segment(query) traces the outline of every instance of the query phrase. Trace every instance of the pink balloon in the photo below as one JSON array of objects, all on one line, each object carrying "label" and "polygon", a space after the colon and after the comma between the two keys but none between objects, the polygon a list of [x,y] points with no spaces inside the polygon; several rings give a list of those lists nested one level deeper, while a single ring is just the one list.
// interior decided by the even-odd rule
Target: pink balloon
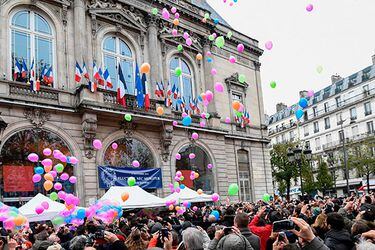
[{"label": "pink balloon", "polygon": [[53,153],[54,158],[58,159],[59,157],[62,153],[58,150],[54,150]]},{"label": "pink balloon", "polygon": [[178,152],[175,156],[176,159],[179,160],[181,159],[181,156]]},{"label": "pink balloon", "polygon": [[180,18],[180,14],[179,13],[175,13],[175,18],[178,19]]},{"label": "pink balloon", "polygon": [[[176,174],[176,176],[181,177],[182,176],[182,172],[181,171],[177,171]],[[173,188],[173,183],[172,186]]]},{"label": "pink balloon", "polygon": [[52,166],[53,163],[51,159],[46,159],[42,160],[41,164],[45,167],[48,167]]},{"label": "pink balloon", "polygon": [[189,115],[185,112],[183,112],[182,115],[183,119],[184,118]]},{"label": "pink balloon", "polygon": [[229,124],[231,121],[232,120],[228,117],[225,118],[225,123]]},{"label": "pink balloon", "polygon": [[64,181],[68,180],[69,179],[69,175],[67,173],[63,173],[60,175],[60,179]]},{"label": "pink balloon", "polygon": [[245,48],[243,44],[238,44],[237,48],[238,52],[243,53]]},{"label": "pink balloon", "polygon": [[205,127],[206,125],[207,124],[203,121],[200,121],[200,127]]},{"label": "pink balloon", "polygon": [[66,156],[62,154],[59,158],[61,162],[65,162],[63,163],[67,162],[67,157]]},{"label": "pink balloon", "polygon": [[198,133],[194,132],[193,134],[192,132],[192,139],[197,140],[199,137]]},{"label": "pink balloon", "polygon": [[35,211],[38,215],[43,213],[44,212],[44,208],[41,206],[37,206],[35,209]]},{"label": "pink balloon", "polygon": [[234,56],[230,56],[229,61],[229,62],[233,64],[236,63],[236,58]]},{"label": "pink balloon", "polygon": [[213,33],[212,36],[216,39],[217,38],[217,34],[215,33]]},{"label": "pink balloon", "polygon": [[112,146],[111,144],[112,149],[116,150],[118,147],[118,145],[115,141],[113,144],[112,142]]},{"label": "pink balloon", "polygon": [[210,102],[213,100],[213,93],[209,90],[207,90],[205,94],[206,94],[206,99],[209,103]]},{"label": "pink balloon", "polygon": [[193,159],[197,156],[193,153],[190,153],[189,155],[189,159]]},{"label": "pink balloon", "polygon": [[46,156],[50,156],[52,152],[50,148],[46,148],[44,149],[43,150],[43,154]]},{"label": "pink balloon", "polygon": [[176,180],[174,181],[178,181],[176,182],[180,181],[180,177],[176,176],[174,179]]},{"label": "pink balloon", "polygon": [[224,91],[224,87],[222,83],[221,82],[217,82],[216,84],[215,82],[215,89],[216,91],[221,93],[222,92]]},{"label": "pink balloon", "polygon": [[28,160],[32,162],[37,162],[39,160],[39,156],[38,155],[34,153],[30,153],[28,156]]},{"label": "pink balloon", "polygon": [[197,211],[199,209],[195,206],[191,209],[193,209],[193,211]]},{"label": "pink balloon", "polygon": [[309,90],[307,93],[308,98],[309,97],[313,97],[314,95],[314,91],[313,90]]},{"label": "pink balloon", "polygon": [[209,169],[212,169],[213,167],[213,165],[211,163],[207,165],[208,170]]},{"label": "pink balloon", "polygon": [[184,201],[183,204],[183,206],[188,207],[189,206],[189,202],[188,201]]},{"label": "pink balloon", "polygon": [[102,148],[102,143],[99,139],[95,139],[93,142],[93,144],[94,148],[98,150]]},{"label": "pink balloon", "polygon": [[62,184],[57,182],[57,183],[54,184],[54,189],[59,191],[60,190],[62,189]]},{"label": "pink balloon", "polygon": [[192,41],[191,38],[187,38],[189,39],[186,39],[186,43],[189,47],[190,46],[192,45]]},{"label": "pink balloon", "polygon": [[311,12],[314,8],[315,7],[311,4],[309,4],[306,6],[306,10],[309,12]]},{"label": "pink balloon", "polygon": [[189,38],[191,36],[186,32],[184,32],[183,36],[185,40]]},{"label": "pink balloon", "polygon": [[176,7],[172,7],[171,10],[171,11],[174,15],[177,11],[177,8]]},{"label": "pink balloon", "polygon": [[169,19],[170,18],[170,14],[167,9],[164,8],[162,11],[162,17],[165,19]]},{"label": "pink balloon", "polygon": [[65,199],[67,195],[64,191],[59,191],[58,194],[59,199],[61,200],[65,200]]},{"label": "pink balloon", "polygon": [[201,113],[201,117],[202,119],[206,119],[206,113]]},{"label": "pink balloon", "polygon": [[211,75],[216,75],[217,73],[217,71],[214,67],[211,71]]},{"label": "pink balloon", "polygon": [[173,121],[172,124],[173,126],[177,126],[178,124],[178,122],[177,121]]},{"label": "pink balloon", "polygon": [[203,103],[203,105],[207,107],[209,104],[208,100],[204,100]]},{"label": "pink balloon", "polygon": [[179,187],[178,187],[174,190],[178,193],[180,193],[180,191],[181,191]]},{"label": "pink balloon", "polygon": [[209,51],[207,52],[206,53],[207,56],[211,56],[213,54]]},{"label": "pink balloon", "polygon": [[42,178],[40,174],[34,174],[32,178],[33,183],[38,183],[41,179]]},{"label": "pink balloon", "polygon": [[75,165],[76,164],[79,162],[77,158],[73,156],[71,156],[70,159],[70,163]]},{"label": "pink balloon", "polygon": [[220,198],[218,194],[216,193],[215,192],[212,196],[212,200],[213,202],[217,202]]},{"label": "pink balloon", "polygon": [[57,176],[57,172],[54,170],[53,170],[49,172],[53,177],[54,178],[58,177]]},{"label": "pink balloon", "polygon": [[265,44],[265,46],[267,50],[271,50],[273,47],[273,42],[271,41],[267,41]]},{"label": "pink balloon", "polygon": [[140,163],[136,160],[135,159],[132,163],[132,166],[138,168],[140,165]]},{"label": "pink balloon", "polygon": [[49,209],[49,203],[47,201],[43,201],[41,204],[41,205],[44,209],[45,210]]},{"label": "pink balloon", "polygon": [[173,29],[172,31],[172,35],[177,36],[178,32],[177,29]]},{"label": "pink balloon", "polygon": [[77,182],[77,178],[74,176],[72,176],[69,178],[69,182],[73,184],[75,184]]},{"label": "pink balloon", "polygon": [[240,107],[238,111],[241,112],[245,111],[244,110],[244,106],[241,102],[240,104]]}]

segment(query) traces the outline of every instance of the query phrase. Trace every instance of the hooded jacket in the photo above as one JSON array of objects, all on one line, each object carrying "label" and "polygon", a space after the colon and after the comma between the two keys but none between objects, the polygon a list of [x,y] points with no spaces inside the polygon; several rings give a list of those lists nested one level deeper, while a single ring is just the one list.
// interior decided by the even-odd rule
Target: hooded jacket
[{"label": "hooded jacket", "polygon": [[331,229],[331,230],[327,232],[324,242],[326,246],[330,248],[332,250],[352,250],[355,246],[352,240],[348,231],[344,229],[340,230]]}]

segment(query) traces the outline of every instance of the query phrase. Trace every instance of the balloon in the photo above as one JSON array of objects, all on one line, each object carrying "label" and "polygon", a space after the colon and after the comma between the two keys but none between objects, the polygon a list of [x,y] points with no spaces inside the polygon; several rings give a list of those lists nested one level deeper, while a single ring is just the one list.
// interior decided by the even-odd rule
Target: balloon
[{"label": "balloon", "polygon": [[60,175],[60,179],[64,181],[68,180],[69,179],[69,175],[67,173],[63,173]]},{"label": "balloon", "polygon": [[84,208],[81,208],[77,210],[77,218],[83,220],[85,217],[86,216],[86,212]]},{"label": "balloon", "polygon": [[183,112],[182,115],[183,118],[189,115],[187,113]]},{"label": "balloon", "polygon": [[182,119],[182,124],[185,126],[190,126],[192,122],[192,118],[189,116],[187,116]]},{"label": "balloon", "polygon": [[276,88],[276,82],[274,81],[273,80],[270,84],[271,89],[272,88]]},{"label": "balloon", "polygon": [[164,114],[164,110],[163,107],[159,106],[156,111],[157,111],[158,116],[159,115],[163,115]]},{"label": "balloon", "polygon": [[78,159],[76,157],[72,156],[68,159],[71,159],[69,160],[71,164],[77,164],[78,163]]},{"label": "balloon", "polygon": [[30,153],[28,156],[28,160],[32,162],[38,162],[39,158],[39,156],[38,155],[34,153]]},{"label": "balloon", "polygon": [[172,35],[175,36],[177,36],[178,32],[177,29],[173,29],[172,31]]},{"label": "balloon", "polygon": [[162,11],[162,17],[165,19],[169,19],[170,18],[170,14],[167,9],[164,8]]},{"label": "balloon", "polygon": [[265,202],[269,202],[271,197],[272,196],[267,193],[265,193],[262,198],[263,201]]},{"label": "balloon", "polygon": [[159,14],[158,13],[158,9],[157,8],[153,8],[152,10],[152,14],[155,15]]},{"label": "balloon", "polygon": [[113,144],[112,142],[112,146],[111,144],[112,149],[116,150],[118,147],[118,145],[115,141]]},{"label": "balloon", "polygon": [[62,173],[64,169],[64,168],[63,164],[59,163],[55,165],[55,169],[57,173]]},{"label": "balloon", "polygon": [[227,36],[229,39],[231,38],[233,34],[232,31],[228,31]]},{"label": "balloon", "polygon": [[193,211],[197,211],[198,209],[198,207],[194,206],[193,209]]},{"label": "balloon", "polygon": [[220,217],[220,215],[218,211],[217,210],[213,210],[211,213],[211,215],[213,215],[216,219],[217,221]]},{"label": "balloon", "polygon": [[215,41],[215,45],[219,48],[223,48],[225,45],[225,38],[222,36],[218,36],[220,37],[217,37]]},{"label": "balloon", "polygon": [[196,56],[196,60],[201,61],[203,58],[202,54],[200,53],[199,52]]},{"label": "balloon", "polygon": [[52,218],[52,223],[55,225],[60,225],[64,223],[64,218],[60,216],[55,217],[53,220]]},{"label": "balloon", "polygon": [[316,70],[319,74],[321,74],[323,70],[323,67],[320,65],[319,65]]},{"label": "balloon", "polygon": [[230,184],[228,188],[228,192],[229,196],[234,196],[238,194],[239,188],[237,184]]},{"label": "balloon", "polygon": [[56,201],[58,198],[58,194],[56,192],[52,192],[52,194],[51,192],[49,196],[51,200]]},{"label": "balloon", "polygon": [[75,184],[77,182],[77,178],[74,176],[72,176],[69,178],[69,182],[73,184]]},{"label": "balloon", "polygon": [[62,184],[58,182],[57,181],[54,185],[54,189],[58,191],[62,189]]},{"label": "balloon", "polygon": [[220,82],[216,82],[214,87],[216,91],[221,93],[222,92],[224,91],[224,87],[222,83]]},{"label": "balloon", "polygon": [[228,124],[231,122],[231,119],[228,117],[225,118],[225,123]]},{"label": "balloon", "polygon": [[306,11],[311,12],[313,10],[314,6],[312,4],[308,4],[306,7]]},{"label": "balloon", "polygon": [[232,104],[232,108],[235,110],[239,110],[240,106],[240,102],[236,101],[235,100]]},{"label": "balloon", "polygon": [[173,121],[172,124],[173,126],[177,126],[178,124],[178,122],[177,121]]},{"label": "balloon", "polygon": [[314,91],[313,90],[309,90],[307,93],[307,97],[313,97],[314,95]]},{"label": "balloon", "polygon": [[214,67],[211,71],[211,75],[216,75],[217,73],[217,71]]},{"label": "balloon", "polygon": [[58,198],[62,200],[65,200],[66,196],[66,193],[63,191],[59,191],[58,194]]},{"label": "balloon", "polygon": [[306,108],[308,106],[308,102],[306,98],[301,98],[299,101],[299,106],[303,108]]},{"label": "balloon", "polygon": [[192,134],[192,139],[197,140],[199,137],[198,133],[194,132]]},{"label": "balloon", "polygon": [[53,170],[49,172],[53,177],[54,178],[58,177],[57,176],[57,172]]},{"label": "balloon", "polygon": [[148,74],[150,71],[150,67],[151,67],[149,63],[143,63],[140,68],[140,72],[143,74]]},{"label": "balloon", "polygon": [[205,94],[206,98],[207,101],[210,102],[212,101],[213,97],[213,93],[209,90],[207,90]]},{"label": "balloon", "polygon": [[125,202],[127,199],[128,201],[129,195],[129,193],[128,192],[124,192],[121,196],[122,201]]},{"label": "balloon", "polygon": [[236,58],[234,56],[230,56],[229,58],[229,62],[232,64],[236,63]]},{"label": "balloon", "polygon": [[129,122],[132,120],[132,116],[129,114],[125,114],[124,119]]},{"label": "balloon", "polygon": [[178,21],[180,20],[176,18],[173,20],[173,24],[176,26],[178,26],[180,22]]},{"label": "balloon", "polygon": [[176,19],[180,18],[180,14],[179,13],[175,13],[175,17]]},{"label": "balloon", "polygon": [[45,209],[43,210],[47,210],[49,207],[49,203],[47,201],[43,201],[41,204],[41,206]]},{"label": "balloon", "polygon": [[20,226],[24,223],[25,219],[22,215],[18,215],[14,218],[14,222],[15,226]]},{"label": "balloon", "polygon": [[49,181],[53,182],[54,180],[53,176],[49,173],[47,173],[44,175],[44,179],[46,180],[50,180]]},{"label": "balloon", "polygon": [[193,159],[197,156],[193,153],[190,153],[189,155],[189,159]]},{"label": "balloon", "polygon": [[304,116],[304,113],[302,109],[298,109],[295,114],[297,119],[299,120],[300,119]]},{"label": "balloon", "polygon": [[205,19],[209,19],[210,18],[210,14],[209,13],[205,13],[204,16]]},{"label": "balloon", "polygon": [[33,183],[38,183],[41,179],[42,178],[40,174],[34,174],[32,178]]},{"label": "balloon", "polygon": [[61,154],[59,158],[61,162],[67,162],[67,157],[66,156],[62,154],[62,156]]},{"label": "balloon", "polygon": [[46,180],[43,185],[44,189],[47,191],[51,190],[53,186],[53,185],[52,181],[48,180]]},{"label": "balloon", "polygon": [[265,46],[267,50],[271,50],[273,47],[273,42],[271,41],[267,41],[265,44]]},{"label": "balloon", "polygon": [[239,75],[238,79],[240,83],[245,83],[246,79],[246,76],[242,74],[239,74]]},{"label": "balloon", "polygon": [[186,186],[183,184],[181,184],[180,187],[180,189],[185,189]]},{"label": "balloon", "polygon": [[181,159],[181,156],[178,152],[175,156],[176,159],[179,160]]},{"label": "balloon", "polygon": [[93,142],[93,147],[98,150],[102,148],[102,142],[98,139],[94,139]]},{"label": "balloon", "polygon": [[187,38],[186,41],[186,45],[191,46],[192,44],[192,39],[191,38]]},{"label": "balloon", "polygon": [[127,181],[128,186],[130,186],[130,187],[135,185],[136,183],[136,179],[133,177],[129,177]]},{"label": "balloon", "polygon": [[211,163],[207,165],[208,170],[209,169],[212,169],[213,167],[213,165]]},{"label": "balloon", "polygon": [[182,73],[182,69],[179,67],[177,67],[174,72],[177,77],[180,77]]},{"label": "balloon", "polygon": [[38,215],[43,213],[44,212],[44,208],[41,206],[37,206],[35,209],[35,211]]},{"label": "balloon", "polygon": [[215,194],[212,194],[212,201],[215,202],[219,201],[220,198],[218,194],[217,193],[213,193]]},{"label": "balloon", "polygon": [[243,53],[245,48],[243,44],[238,44],[237,48],[238,52]]},{"label": "balloon", "polygon": [[205,121],[200,121],[200,127],[205,127],[206,125]]},{"label": "balloon", "polygon": [[171,11],[174,15],[177,11],[177,8],[176,7],[172,7],[171,10]]},{"label": "balloon", "polygon": [[183,47],[180,43],[177,47],[177,49],[180,53],[181,52],[183,51]]},{"label": "balloon", "polygon": [[137,167],[137,169],[140,165],[140,163],[136,160],[135,159],[132,163],[133,168],[134,167]]},{"label": "balloon", "polygon": [[202,189],[198,189],[197,192],[199,195],[202,195],[203,193]]},{"label": "balloon", "polygon": [[175,209],[174,208],[174,206],[173,205],[169,205],[168,209],[171,210]]},{"label": "balloon", "polygon": [[52,150],[50,148],[47,148],[43,149],[43,154],[46,156],[50,156],[52,154]]}]

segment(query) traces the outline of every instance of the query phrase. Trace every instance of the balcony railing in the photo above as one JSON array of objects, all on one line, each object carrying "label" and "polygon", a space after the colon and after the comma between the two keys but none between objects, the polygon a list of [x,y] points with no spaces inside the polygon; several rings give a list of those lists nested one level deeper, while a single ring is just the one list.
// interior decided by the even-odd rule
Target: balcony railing
[{"label": "balcony railing", "polygon": [[297,126],[297,123],[295,122],[293,122],[287,125],[284,125],[279,128],[275,129],[269,129],[269,135],[275,134],[275,133],[283,131],[287,129],[292,128]]},{"label": "balcony railing", "polygon": [[18,97],[23,100],[28,99],[36,99],[48,101],[58,102],[59,98],[59,94],[58,90],[51,88],[47,87],[43,87],[38,91],[32,91],[29,84],[16,82],[9,82],[9,97]]},{"label": "balcony railing", "polygon": [[[346,142],[355,142],[360,141],[369,137],[370,136],[375,136],[375,132],[371,132],[373,133],[364,133],[356,135],[349,137],[346,138]],[[337,141],[336,141],[324,144],[323,146],[323,150],[329,149],[337,147],[341,147],[343,142],[341,141],[343,140],[339,140]]]}]

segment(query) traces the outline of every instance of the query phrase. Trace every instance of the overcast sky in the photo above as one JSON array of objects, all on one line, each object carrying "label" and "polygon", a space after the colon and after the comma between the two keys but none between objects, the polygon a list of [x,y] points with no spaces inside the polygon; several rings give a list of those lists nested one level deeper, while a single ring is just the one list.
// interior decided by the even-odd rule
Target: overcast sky
[{"label": "overcast sky", "polygon": [[[233,28],[259,41],[260,47],[264,49],[265,41],[272,41],[275,47],[270,51],[266,50],[261,58],[261,64],[262,86],[264,97],[265,112],[270,115],[276,111],[275,106],[279,101],[291,105],[299,101],[299,90],[312,90],[317,91],[330,84],[331,75],[337,73],[344,77],[348,76],[372,64],[371,57],[374,53],[375,45],[374,19],[375,15],[375,0],[242,0],[238,0],[238,3],[231,7],[222,0],[207,0],[224,18]],[[310,3],[314,4],[314,9],[311,13],[306,11],[306,6]],[[272,81],[276,81],[277,87],[273,90],[268,84]],[[323,68],[323,72],[319,74],[316,69],[320,64]]]}]

